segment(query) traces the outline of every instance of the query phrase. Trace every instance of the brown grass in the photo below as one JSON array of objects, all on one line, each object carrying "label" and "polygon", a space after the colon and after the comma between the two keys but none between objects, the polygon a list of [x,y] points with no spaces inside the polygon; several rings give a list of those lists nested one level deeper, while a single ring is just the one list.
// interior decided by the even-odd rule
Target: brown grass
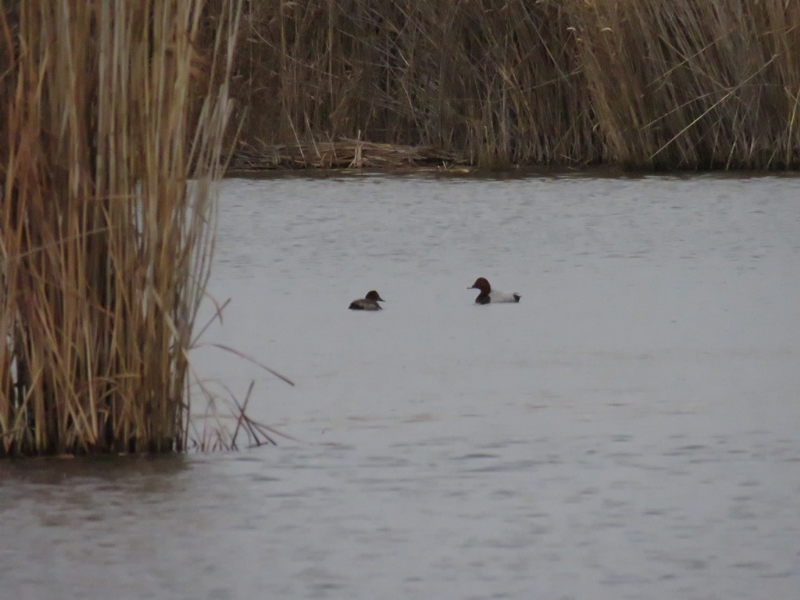
[{"label": "brown grass", "polygon": [[188,359],[195,317],[208,276],[216,208],[212,181],[221,177],[222,138],[231,108],[226,92],[233,46],[238,15],[236,2],[223,2],[219,9],[217,45],[207,53],[198,53],[197,40],[204,23],[201,0],[77,2],[29,1],[0,7],[1,82],[0,103],[4,111],[0,145],[0,342],[0,455],[159,451],[180,450],[189,444]]},{"label": "brown grass", "polygon": [[501,167],[511,164],[550,164],[576,166],[602,162],[620,163],[637,168],[796,168],[798,164],[798,107],[800,103],[800,3],[781,0],[742,2],[738,0],[565,0],[493,0],[402,2],[391,0],[264,0],[247,3],[231,89],[245,118],[243,156],[258,150],[265,167],[281,163],[306,166],[314,141],[335,144],[351,141],[425,148],[425,155],[475,165]]},{"label": "brown grass", "polygon": [[610,160],[640,168],[658,167],[683,168],[798,168],[799,135],[797,123],[800,94],[800,3],[772,0],[763,2],[666,0],[610,1],[580,4],[576,16],[581,51],[597,122],[607,141]]},{"label": "brown grass", "polygon": [[556,2],[534,3],[522,0],[453,2],[442,0],[411,2],[352,0],[268,0],[248,3],[243,20],[242,40],[236,58],[232,90],[247,118],[242,136],[250,148],[265,149],[264,155],[321,141],[335,143],[345,140],[427,148],[427,154],[489,167],[519,162],[536,163],[583,164],[600,160],[602,148],[593,129],[580,73],[574,36],[567,30],[569,15]]}]

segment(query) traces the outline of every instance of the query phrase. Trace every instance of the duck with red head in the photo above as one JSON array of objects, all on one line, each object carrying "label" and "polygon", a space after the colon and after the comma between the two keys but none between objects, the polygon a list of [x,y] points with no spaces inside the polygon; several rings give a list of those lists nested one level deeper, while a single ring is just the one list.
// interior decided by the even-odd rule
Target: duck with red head
[{"label": "duck with red head", "polygon": [[377,302],[384,302],[376,290],[371,290],[366,294],[365,298],[355,300],[350,304],[349,309],[354,310],[376,311],[383,309]]},{"label": "duck with red head", "polygon": [[469,289],[479,289],[480,293],[475,301],[478,304],[503,303],[518,303],[521,297],[519,293],[507,293],[492,289],[490,284],[486,278],[480,277],[475,282]]}]

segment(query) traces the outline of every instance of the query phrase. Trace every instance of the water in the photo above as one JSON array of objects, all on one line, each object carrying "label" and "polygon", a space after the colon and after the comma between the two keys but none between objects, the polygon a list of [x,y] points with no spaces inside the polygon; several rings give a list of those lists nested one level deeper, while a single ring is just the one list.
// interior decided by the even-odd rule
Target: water
[{"label": "water", "polygon": [[[207,387],[242,398],[255,380],[250,412],[295,439],[238,453],[148,459],[42,460],[0,463],[0,598],[32,599],[125,598],[400,598],[785,599],[800,591],[800,315],[800,180],[791,178],[650,177],[635,179],[577,177],[494,180],[369,176],[344,179],[229,180],[224,184],[212,295],[232,301],[192,358]],[[519,305],[476,306],[470,286],[478,275],[523,297]],[[379,314],[347,311],[348,302],[375,287],[387,301]],[[295,380],[291,387],[247,361],[209,345],[226,344]]]}]

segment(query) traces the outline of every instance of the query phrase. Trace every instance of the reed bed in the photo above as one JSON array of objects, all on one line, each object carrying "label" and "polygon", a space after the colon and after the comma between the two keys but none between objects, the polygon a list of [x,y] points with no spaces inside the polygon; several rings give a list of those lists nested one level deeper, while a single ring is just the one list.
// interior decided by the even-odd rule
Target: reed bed
[{"label": "reed bed", "polygon": [[610,0],[579,5],[575,15],[580,51],[597,124],[606,139],[609,159],[638,168],[741,168],[745,169],[798,168],[800,140],[797,121],[800,104],[800,3],[778,0],[752,1],[732,0],[713,0],[698,2],[691,0]]},{"label": "reed bed", "polygon": [[361,140],[377,144],[422,147],[471,164],[494,166],[521,162],[580,164],[600,161],[602,151],[582,88],[575,40],[569,29],[568,13],[556,2],[534,3],[523,0],[452,2],[445,0],[406,2],[363,0],[266,0],[247,4],[231,90],[246,113],[243,138],[251,148],[293,148],[312,144],[312,140]]},{"label": "reed bed", "polygon": [[577,166],[599,163],[620,163],[635,168],[797,168],[798,158],[800,3],[777,0],[676,0],[492,0],[404,2],[393,0],[265,0],[247,2],[231,88],[244,117],[242,157],[259,148],[263,167],[312,164],[313,139],[343,144],[350,140],[418,148],[473,165],[543,164]]},{"label": "reed bed", "polygon": [[[0,145],[0,382],[0,455],[34,455],[67,453],[177,451],[191,445],[188,349],[192,346],[195,319],[209,273],[216,209],[213,182],[223,174],[219,158],[231,106],[227,92],[241,3],[224,1],[217,8],[214,32],[210,32],[202,0],[75,2],[29,1],[0,5],[0,104],[3,108]],[[198,49],[205,38],[208,50]]]}]

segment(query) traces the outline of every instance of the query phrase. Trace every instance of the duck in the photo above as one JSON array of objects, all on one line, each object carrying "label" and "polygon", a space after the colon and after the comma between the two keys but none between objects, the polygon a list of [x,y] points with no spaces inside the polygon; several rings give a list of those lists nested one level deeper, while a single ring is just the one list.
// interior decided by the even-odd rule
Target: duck
[{"label": "duck", "polygon": [[478,289],[480,292],[475,301],[478,304],[503,303],[519,303],[521,296],[517,293],[507,293],[496,290],[492,290],[490,283],[486,278],[479,277],[469,289]]},{"label": "duck", "polygon": [[386,302],[380,296],[378,292],[374,290],[370,290],[363,299],[355,299],[349,306],[349,310],[359,310],[374,311],[383,309],[377,302]]}]

